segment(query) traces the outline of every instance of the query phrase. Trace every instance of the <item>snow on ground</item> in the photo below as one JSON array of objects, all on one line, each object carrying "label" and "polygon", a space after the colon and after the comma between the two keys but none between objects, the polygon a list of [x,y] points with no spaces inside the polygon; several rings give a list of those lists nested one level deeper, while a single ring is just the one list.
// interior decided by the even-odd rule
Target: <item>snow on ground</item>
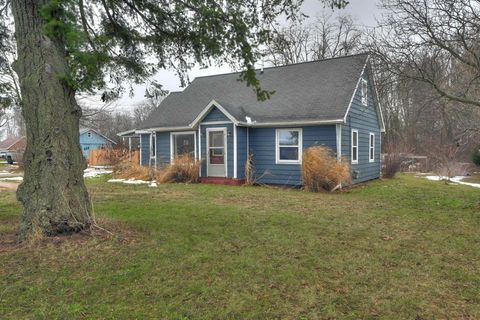
[{"label": "snow on ground", "polygon": [[131,179],[125,180],[127,179],[111,179],[107,181],[113,183],[120,183],[136,185],[145,184],[149,184],[150,187],[156,187],[157,185],[155,181],[148,181]]},{"label": "snow on ground", "polygon": [[3,177],[5,178],[0,178],[0,180],[5,181],[23,181],[23,177]]},{"label": "snow on ground", "polygon": [[101,166],[97,166],[95,167],[90,167],[84,170],[84,178],[96,177],[96,176],[105,174],[109,174],[113,172],[110,167]]},{"label": "snow on ground", "polygon": [[463,182],[462,180],[469,177],[461,176],[457,176],[450,178],[442,176],[426,176],[425,178],[429,179],[427,180],[438,181],[442,181],[447,180],[452,182],[456,184],[459,184],[471,186],[476,188],[480,188],[480,184],[478,183]]},{"label": "snow on ground", "polygon": [[[84,178],[96,177],[96,176],[104,174],[109,174],[113,172],[112,170],[105,167],[88,167],[84,172]],[[1,171],[3,172],[0,172],[0,180],[3,181],[16,181],[20,182],[23,181],[23,177],[19,176],[14,176],[12,177],[13,174],[6,172]]]}]

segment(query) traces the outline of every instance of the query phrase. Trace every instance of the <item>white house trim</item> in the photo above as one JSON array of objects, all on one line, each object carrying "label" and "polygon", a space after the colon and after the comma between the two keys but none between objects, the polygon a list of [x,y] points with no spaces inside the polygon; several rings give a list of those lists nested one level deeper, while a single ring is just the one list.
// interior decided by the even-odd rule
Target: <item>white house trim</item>
[{"label": "white house trim", "polygon": [[[275,129],[275,160],[276,164],[301,164],[302,162],[303,146],[303,129],[301,128],[277,128],[279,129]],[[281,131],[286,131],[284,130],[298,131],[299,133],[298,146],[297,144],[298,150],[298,160],[281,160],[280,158],[280,154],[279,133]]]},{"label": "white house trim", "polygon": [[238,121],[224,108],[217,102],[214,100],[212,100],[200,113],[195,119],[192,123],[188,124],[190,128],[194,127],[210,112],[213,107],[217,107],[223,114],[235,124],[238,124]]},{"label": "white house trim", "polygon": [[136,129],[132,129],[132,130],[125,131],[117,133],[117,136],[126,137],[131,136],[135,136],[135,133]]},{"label": "white house trim", "polygon": [[[354,164],[358,164],[359,162],[359,134],[358,129],[352,129],[351,132],[351,140],[350,138],[351,146],[351,163]],[[355,156],[356,154],[356,160],[353,160],[353,156],[354,154],[353,150],[354,148],[353,137],[353,133],[356,133],[357,138],[356,141],[356,151]]]},{"label": "white house trim", "polygon": [[[198,160],[201,161],[202,157],[201,146],[201,126],[198,126],[198,138],[199,142],[198,151]],[[202,174],[202,166],[201,162],[200,161],[199,169],[199,175],[201,178]]]},{"label": "white house trim", "polygon": [[304,126],[313,125],[324,125],[331,124],[344,123],[344,119],[337,119],[335,120],[316,120],[304,121],[282,122],[254,122],[250,123],[242,122],[238,123],[238,125],[249,127],[269,127],[274,126],[281,127],[285,126],[285,128],[288,128],[294,126],[301,126],[306,125]]},{"label": "white house trim", "polygon": [[357,91],[359,87],[360,82],[363,80],[363,75],[366,69],[368,63],[369,57],[367,57],[366,61],[363,67],[360,75],[358,79],[355,87],[351,98],[345,114],[343,120],[344,124],[345,122],[346,124],[347,116],[350,110]]},{"label": "white house trim", "polygon": [[233,177],[235,180],[237,177],[237,125],[235,124],[233,124],[233,164],[234,168]]},{"label": "white house trim", "polygon": [[214,127],[210,128],[206,128],[206,165],[207,177],[209,176],[208,167],[210,159],[209,158],[209,132],[212,131],[223,131],[224,135],[224,144],[225,154],[224,158],[225,166],[225,177],[228,177],[228,141],[227,136],[228,132],[226,127]]},{"label": "white house trim", "polygon": [[341,161],[342,151],[341,153],[342,147],[342,125],[340,124],[336,124],[336,146],[337,160]]},{"label": "white house trim", "polygon": [[142,137],[140,134],[140,143],[139,158],[139,165],[142,166]]},{"label": "white house trim", "polygon": [[194,155],[195,159],[198,159],[197,152],[197,138],[196,131],[178,131],[174,132],[170,132],[170,159],[173,163],[174,157],[174,136],[177,135],[182,135],[193,134],[194,136]]},{"label": "white house trim", "polygon": [[215,125],[226,124],[230,124],[233,122],[229,121],[212,121],[208,122],[202,122],[198,125]]},{"label": "white house trim", "polygon": [[174,131],[191,130],[192,128],[187,126],[187,127],[182,126],[178,126],[176,127],[159,127],[146,129],[138,130],[135,131],[136,134],[149,134],[152,130],[157,132]]},{"label": "white house trim", "polygon": [[[379,123],[381,132],[385,132],[385,124],[382,110],[378,97],[378,92],[373,73],[372,71],[370,79],[372,82],[372,86],[374,89],[372,93],[373,97],[374,95],[375,105],[380,119]],[[358,80],[345,114],[343,119],[343,123],[346,123],[347,117],[352,105],[355,95],[356,92],[359,86],[360,82],[363,78],[363,75],[366,69],[370,59],[370,56],[368,56],[365,65],[363,66],[361,74]]]},{"label": "white house trim", "polygon": [[[369,133],[368,152],[369,162],[371,163],[375,161],[375,145],[376,141],[375,133],[371,132]],[[371,152],[373,148],[373,157],[371,157]],[[373,147],[371,144],[372,141],[371,140],[373,136]]]},{"label": "white house trim", "polygon": [[[151,131],[150,133],[149,140],[149,165],[151,168],[152,164],[152,158],[154,161],[154,165],[156,169],[157,166],[157,159],[156,155],[157,151],[156,138],[156,133],[155,131]],[[152,151],[154,151],[153,148],[155,145],[155,152]]]}]

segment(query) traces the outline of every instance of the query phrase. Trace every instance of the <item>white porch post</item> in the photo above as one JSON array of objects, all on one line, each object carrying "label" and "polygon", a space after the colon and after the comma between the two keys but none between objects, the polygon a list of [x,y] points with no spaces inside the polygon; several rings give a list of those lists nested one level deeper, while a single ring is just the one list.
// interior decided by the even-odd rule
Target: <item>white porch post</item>
[{"label": "white porch post", "polygon": [[128,144],[129,150],[128,148],[129,156],[129,161],[131,162],[132,157],[131,156],[131,149],[132,151],[131,144],[131,137],[128,137]]},{"label": "white porch post", "polygon": [[234,147],[233,153],[234,161],[233,165],[234,167],[234,171],[233,178],[236,179],[237,177],[237,126],[234,122],[233,127],[233,149]]}]

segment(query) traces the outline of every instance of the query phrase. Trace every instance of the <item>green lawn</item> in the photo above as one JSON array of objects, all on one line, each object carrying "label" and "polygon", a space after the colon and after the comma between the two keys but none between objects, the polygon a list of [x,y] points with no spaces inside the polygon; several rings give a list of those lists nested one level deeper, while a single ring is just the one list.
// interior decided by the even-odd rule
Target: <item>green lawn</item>
[{"label": "green lawn", "polygon": [[[109,184],[104,177],[91,179],[88,183],[95,206],[96,215],[104,219],[107,226],[117,230],[115,238],[98,237],[59,242],[48,242],[40,247],[16,249],[0,252],[0,319],[480,319],[480,190],[471,187],[447,185],[406,175],[393,180],[378,181],[338,194],[317,194],[263,187],[236,187],[205,185],[167,185],[156,188]],[[17,227],[20,211],[13,192],[0,192],[0,237]]]}]

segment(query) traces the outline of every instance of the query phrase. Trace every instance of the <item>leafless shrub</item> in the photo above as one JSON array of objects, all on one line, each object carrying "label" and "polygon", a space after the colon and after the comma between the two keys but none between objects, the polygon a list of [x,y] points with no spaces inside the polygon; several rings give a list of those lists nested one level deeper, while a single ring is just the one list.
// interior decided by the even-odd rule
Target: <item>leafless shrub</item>
[{"label": "leafless shrub", "polygon": [[254,158],[252,153],[249,153],[247,160],[245,164],[245,174],[246,180],[245,184],[250,185],[256,184],[255,183],[255,167]]},{"label": "leafless shrub", "polygon": [[343,184],[347,184],[351,183],[350,167],[346,161],[338,161],[332,153],[330,149],[326,147],[315,146],[306,149],[303,154],[302,167],[302,177],[305,190],[310,191],[317,192],[321,190],[332,191],[336,189]]},{"label": "leafless shrub", "polygon": [[149,167],[142,166],[137,163],[133,163],[130,161],[125,159],[113,166],[113,173],[116,178],[127,179],[146,180],[144,181],[156,180],[156,178],[159,174],[159,171],[153,168]]},{"label": "leafless shrub", "polygon": [[382,177],[390,179],[395,177],[395,176],[400,170],[401,169],[404,158],[401,154],[396,152],[392,152],[384,155],[382,161]]},{"label": "leafless shrub", "polygon": [[160,171],[160,175],[158,181],[162,183],[178,182],[189,183],[198,183],[200,180],[199,173],[201,162],[194,159],[191,155],[186,154],[176,157],[174,160],[169,166]]}]

